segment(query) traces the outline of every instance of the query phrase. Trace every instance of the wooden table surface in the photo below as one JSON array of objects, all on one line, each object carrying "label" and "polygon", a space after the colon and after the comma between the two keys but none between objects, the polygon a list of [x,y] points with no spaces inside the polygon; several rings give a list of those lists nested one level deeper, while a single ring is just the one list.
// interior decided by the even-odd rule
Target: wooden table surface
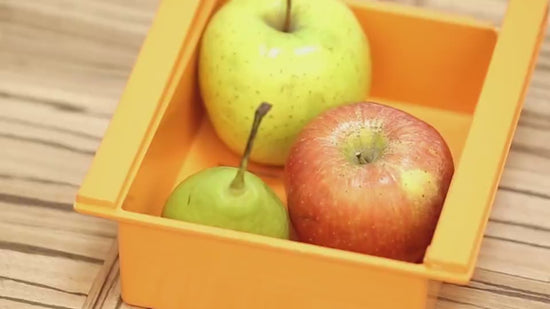
[{"label": "wooden table surface", "polygon": [[[0,308],[113,308],[128,307],[120,300],[116,248],[112,246],[116,235],[115,223],[74,213],[72,203],[76,192],[105,130],[152,19],[157,3],[152,0],[0,0]],[[543,46],[516,133],[483,243],[473,281],[467,286],[443,285],[437,309],[502,308],[550,308],[550,40],[547,36]],[[500,22],[506,8],[506,0],[409,0],[404,2]]]}]

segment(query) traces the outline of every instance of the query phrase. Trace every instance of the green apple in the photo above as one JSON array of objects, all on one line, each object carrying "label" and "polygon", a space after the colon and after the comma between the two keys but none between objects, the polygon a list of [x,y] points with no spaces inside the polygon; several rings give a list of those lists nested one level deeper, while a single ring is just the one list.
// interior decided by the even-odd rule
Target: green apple
[{"label": "green apple", "polygon": [[230,0],[217,11],[208,24],[202,37],[199,59],[199,77],[201,93],[208,115],[218,136],[234,152],[240,153],[247,140],[251,112],[256,108],[258,102],[267,101],[273,104],[273,110],[258,133],[258,140],[250,159],[260,164],[283,165],[293,141],[305,124],[322,112],[329,108],[361,100],[369,93],[371,81],[371,63],[369,42],[351,9],[344,3],[338,0]]}]

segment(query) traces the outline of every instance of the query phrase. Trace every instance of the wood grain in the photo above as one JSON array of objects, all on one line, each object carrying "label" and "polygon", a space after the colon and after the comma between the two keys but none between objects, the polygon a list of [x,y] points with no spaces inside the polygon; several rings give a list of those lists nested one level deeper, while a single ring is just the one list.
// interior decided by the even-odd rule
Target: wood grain
[{"label": "wood grain", "polygon": [[[114,285],[119,284],[119,279],[118,246],[116,240],[112,245],[108,253],[105,257],[105,260],[102,267],[98,273],[88,293],[88,296],[82,307],[83,309],[106,308],[106,307],[117,308],[121,302],[116,292],[115,295],[110,295],[110,291],[112,291]],[[107,298],[109,298],[107,304],[106,303]]]},{"label": "wood grain", "polygon": [[0,2],[0,150],[0,275],[0,308],[81,308],[117,232],[113,223],[77,214],[71,210],[75,194],[103,134],[148,27],[156,5],[155,1],[1,1]]},{"label": "wood grain", "polygon": [[[0,308],[131,308],[121,301],[116,244],[116,225],[111,222],[78,214],[71,210],[73,199],[104,133],[154,14],[157,2],[150,0],[50,0],[37,1],[0,0]],[[437,309],[508,308],[526,309],[550,308],[550,164],[550,91],[550,38],[546,36],[514,138],[482,246],[473,280],[468,286],[444,285],[437,304]],[[506,9],[506,0],[401,0],[405,5],[421,5],[426,8],[488,20],[499,26]]]}]

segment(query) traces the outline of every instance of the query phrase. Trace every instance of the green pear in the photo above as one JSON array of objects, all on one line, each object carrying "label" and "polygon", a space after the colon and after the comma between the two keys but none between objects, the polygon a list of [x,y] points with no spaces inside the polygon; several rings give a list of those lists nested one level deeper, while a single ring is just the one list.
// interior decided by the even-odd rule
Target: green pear
[{"label": "green pear", "polygon": [[218,136],[229,148],[238,153],[244,148],[248,133],[251,112],[257,107],[252,102],[268,101],[275,107],[258,132],[258,141],[251,155],[251,161],[272,165],[283,165],[296,135],[304,125],[323,111],[333,107],[362,100],[369,94],[371,83],[371,57],[368,39],[354,14],[346,4],[339,0],[230,0],[217,11],[209,22],[202,37],[199,59],[199,78],[201,93],[208,114]]},{"label": "green pear", "polygon": [[265,114],[270,110],[271,105],[263,102],[257,109],[244,154],[239,168],[231,167],[214,167],[203,170],[188,177],[175,188],[169,197],[163,211],[162,216],[183,221],[213,226],[285,239],[289,239],[289,223],[288,214],[285,206],[275,193],[257,176],[247,171],[247,167],[250,153],[260,123]]}]

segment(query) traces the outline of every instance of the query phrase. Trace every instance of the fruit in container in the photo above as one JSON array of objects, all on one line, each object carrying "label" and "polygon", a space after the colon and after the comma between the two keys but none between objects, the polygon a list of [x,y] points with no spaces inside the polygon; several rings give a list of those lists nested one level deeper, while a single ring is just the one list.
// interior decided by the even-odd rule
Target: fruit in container
[{"label": "fruit in container", "polygon": [[233,152],[240,153],[246,144],[251,113],[256,107],[254,102],[268,101],[275,107],[259,131],[256,145],[250,156],[251,160],[258,163],[280,166],[284,164],[294,138],[306,123],[328,108],[364,99],[369,92],[371,80],[371,63],[369,42],[353,12],[341,0],[229,0],[213,15],[202,36],[199,58],[199,81],[202,98],[208,115],[218,136]]},{"label": "fruit in container", "polygon": [[401,110],[373,102],[360,102],[331,109],[317,117],[301,131],[292,148],[285,169],[285,186],[288,198],[288,207],[291,221],[300,240],[313,244],[412,262],[420,262],[431,240],[454,170],[453,160],[448,146],[437,130],[425,122]]},{"label": "fruit in container", "polygon": [[248,159],[251,150],[261,121],[271,108],[271,104],[263,103],[256,110],[245,151],[239,168],[227,166],[209,167],[190,176],[177,185],[170,195],[163,209],[162,216],[168,218],[267,236],[285,239],[289,237],[289,223],[287,211],[283,203],[272,190],[256,175],[247,171]]}]

